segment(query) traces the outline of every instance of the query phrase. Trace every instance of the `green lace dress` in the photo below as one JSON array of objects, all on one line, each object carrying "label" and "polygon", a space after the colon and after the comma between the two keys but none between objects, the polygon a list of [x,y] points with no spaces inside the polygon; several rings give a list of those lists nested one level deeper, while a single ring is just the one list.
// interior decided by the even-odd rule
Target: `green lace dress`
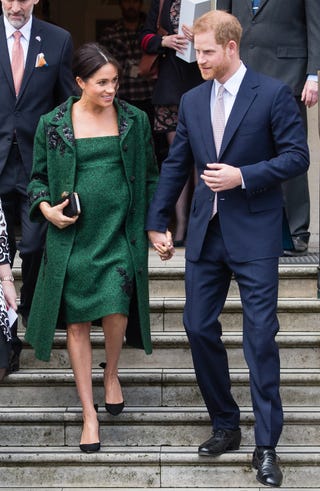
[{"label": "green lace dress", "polygon": [[129,308],[133,284],[133,265],[124,231],[130,196],[120,152],[119,137],[115,136],[107,137],[85,138],[76,139],[77,159],[77,173],[75,191],[79,194],[81,206],[81,213],[76,224],[76,234],[67,269],[64,285],[62,301],[62,310],[64,319],[67,323],[82,322],[98,319],[104,316],[115,313],[129,314]]}]

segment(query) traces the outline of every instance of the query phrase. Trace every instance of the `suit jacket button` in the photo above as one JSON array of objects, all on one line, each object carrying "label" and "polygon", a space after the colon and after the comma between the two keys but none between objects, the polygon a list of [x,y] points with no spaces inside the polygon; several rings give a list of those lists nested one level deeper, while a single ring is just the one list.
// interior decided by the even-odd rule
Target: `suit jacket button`
[{"label": "suit jacket button", "polygon": [[128,146],[129,145],[125,144],[123,146],[123,151],[127,152],[128,148]]},{"label": "suit jacket button", "polygon": [[136,239],[134,238],[130,240],[130,243],[133,245],[137,244],[136,243]]},{"label": "suit jacket button", "polygon": [[130,177],[130,181],[133,182],[135,181],[135,176],[133,175],[131,176]]}]

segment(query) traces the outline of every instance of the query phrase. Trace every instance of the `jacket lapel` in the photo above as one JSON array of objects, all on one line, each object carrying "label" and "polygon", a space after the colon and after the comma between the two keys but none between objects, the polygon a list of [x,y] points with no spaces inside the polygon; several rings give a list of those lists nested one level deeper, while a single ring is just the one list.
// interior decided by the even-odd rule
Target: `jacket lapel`
[{"label": "jacket lapel", "polygon": [[[258,9],[256,14],[254,15],[256,16],[260,15],[260,14],[263,9],[265,5],[268,1],[269,0],[261,0],[260,3],[259,9]],[[252,4],[251,0],[249,0],[251,3]]]},{"label": "jacket lapel", "polygon": [[237,130],[243,118],[253,102],[256,96],[256,89],[259,84],[258,80],[254,74],[250,69],[247,69],[245,76],[241,84],[237,95],[231,112],[226,125],[224,133],[220,151],[219,160],[221,160],[224,152],[227,148],[234,134]]},{"label": "jacket lapel", "polygon": [[3,16],[1,16],[0,19],[0,46],[2,46],[3,47],[1,51],[0,62],[0,69],[2,69],[8,81],[8,83],[12,90],[13,95],[15,96],[14,84],[13,79],[10,60],[9,53],[7,47],[7,42],[5,28],[3,20]]},{"label": "jacket lapel", "polygon": [[202,140],[202,148],[204,148],[207,155],[207,162],[215,162],[217,159],[216,151],[214,143],[213,132],[211,117],[211,109],[210,105],[211,97],[211,93],[213,82],[214,81],[210,81],[201,85],[202,91],[201,98],[203,102],[196,105],[198,106],[196,126],[200,129],[200,136]]}]

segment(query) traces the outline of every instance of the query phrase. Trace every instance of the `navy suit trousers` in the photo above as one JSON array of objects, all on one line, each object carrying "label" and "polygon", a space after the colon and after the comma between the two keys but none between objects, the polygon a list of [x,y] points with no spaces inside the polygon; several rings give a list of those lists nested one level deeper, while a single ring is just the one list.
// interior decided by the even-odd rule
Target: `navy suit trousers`
[{"label": "navy suit trousers", "polygon": [[221,233],[218,215],[209,224],[200,260],[196,262],[186,261],[186,302],[184,316],[184,323],[190,344],[197,380],[212,421],[213,429],[238,429],[240,421],[240,412],[231,392],[231,386],[227,353],[221,337],[222,329],[219,318],[226,299],[233,273],[239,287],[243,311],[243,350],[249,370],[251,396],[255,420],[255,435],[256,445],[269,446],[276,446],[282,430],[283,420],[282,406],[279,392],[280,378],[280,364],[278,348],[275,337],[279,329],[277,317],[278,275],[278,258],[261,259],[243,263],[235,262],[228,254]]}]

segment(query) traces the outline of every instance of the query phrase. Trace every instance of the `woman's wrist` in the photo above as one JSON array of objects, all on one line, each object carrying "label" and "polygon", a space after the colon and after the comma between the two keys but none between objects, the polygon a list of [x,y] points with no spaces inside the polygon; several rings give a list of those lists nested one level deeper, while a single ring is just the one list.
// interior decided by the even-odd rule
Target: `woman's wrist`
[{"label": "woman's wrist", "polygon": [[12,274],[11,275],[7,275],[0,277],[0,281],[3,282],[12,282],[12,283],[14,282],[14,278]]},{"label": "woman's wrist", "polygon": [[161,47],[166,47],[165,44],[165,38],[166,40],[167,36],[162,36],[161,45]]}]

